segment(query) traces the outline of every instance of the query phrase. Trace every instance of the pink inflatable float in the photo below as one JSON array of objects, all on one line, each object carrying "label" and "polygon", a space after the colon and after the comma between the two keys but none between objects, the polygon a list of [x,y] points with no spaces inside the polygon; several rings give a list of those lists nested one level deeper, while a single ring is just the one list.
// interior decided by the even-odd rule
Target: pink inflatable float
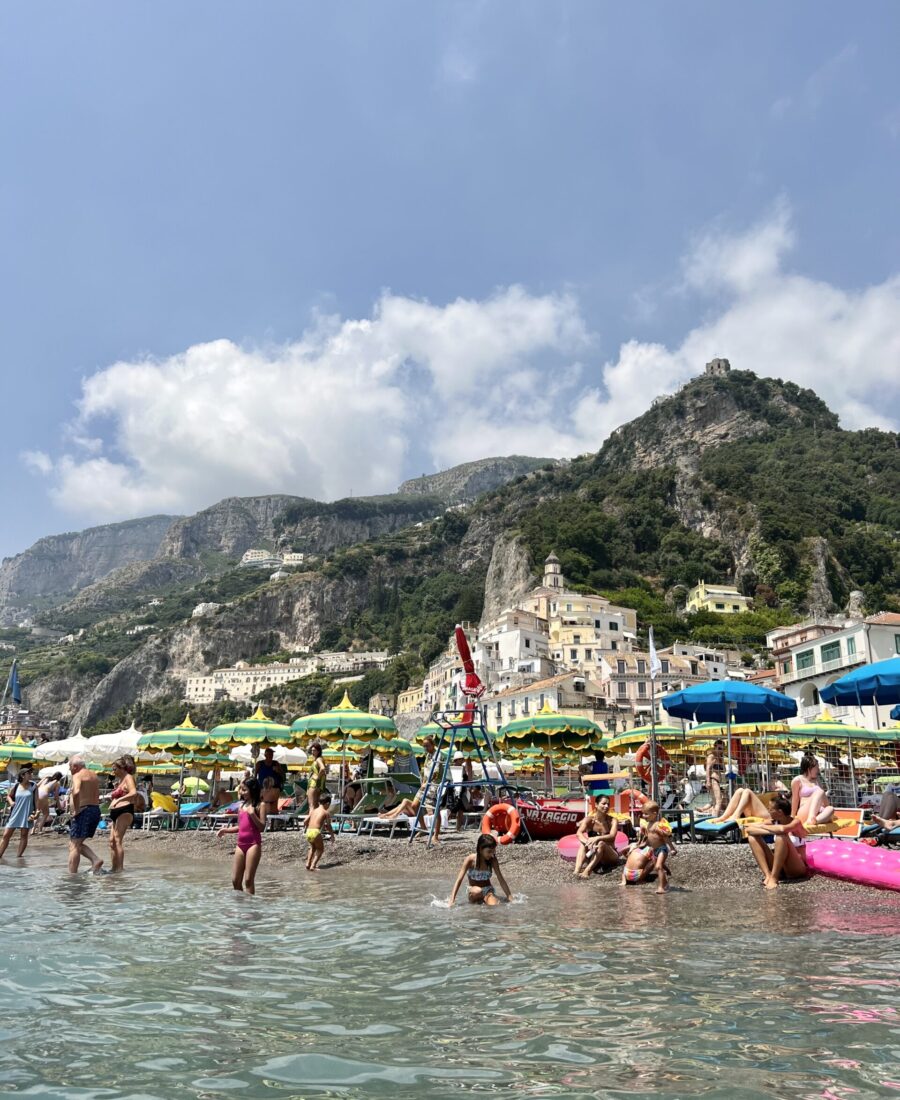
[{"label": "pink inflatable float", "polygon": [[[558,854],[565,860],[569,862],[574,862],[576,858],[577,852],[580,844],[575,834],[571,834],[560,839],[557,844]],[[627,847],[629,842],[626,836],[622,832],[618,832],[615,839],[615,847],[620,851]]]},{"label": "pink inflatable float", "polygon": [[881,847],[873,847],[851,840],[818,839],[807,844],[806,849],[807,864],[813,872],[869,886],[900,891],[900,851],[894,851]]}]

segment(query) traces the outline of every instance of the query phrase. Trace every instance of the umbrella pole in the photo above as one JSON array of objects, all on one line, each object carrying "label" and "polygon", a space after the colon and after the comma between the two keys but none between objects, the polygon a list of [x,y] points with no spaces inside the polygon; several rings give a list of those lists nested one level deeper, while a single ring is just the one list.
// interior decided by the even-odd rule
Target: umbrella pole
[{"label": "umbrella pole", "polygon": [[180,760],[180,769],[178,791],[176,801],[175,829],[177,830],[180,825],[180,812],[182,800],[182,795],[185,766],[185,755],[183,751]]},{"label": "umbrella pole", "polygon": [[855,767],[852,749],[852,738],[848,736],[847,742],[848,748],[848,758],[850,773],[852,792],[852,804],[854,808],[858,805],[858,800],[857,784]]},{"label": "umbrella pole", "polygon": [[734,791],[733,764],[732,757],[732,744],[731,729],[732,725],[731,718],[731,708],[732,704],[726,702],[726,729],[727,735],[728,763],[728,783],[729,801],[733,795]]}]

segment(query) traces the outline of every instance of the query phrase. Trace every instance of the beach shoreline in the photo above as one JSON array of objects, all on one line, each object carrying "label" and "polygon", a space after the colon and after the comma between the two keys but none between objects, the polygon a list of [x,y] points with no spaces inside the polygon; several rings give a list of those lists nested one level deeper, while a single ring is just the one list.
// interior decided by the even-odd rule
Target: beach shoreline
[{"label": "beach shoreline", "polygon": [[[355,871],[445,877],[450,888],[463,858],[475,849],[476,832],[452,833],[438,846],[428,847],[423,839],[410,843],[404,838],[361,837],[345,834],[327,844],[319,876],[338,878]],[[710,893],[723,889],[736,889],[762,893],[762,877],[746,844],[682,844],[672,862],[673,889]],[[573,878],[573,865],[559,858],[554,841],[504,847],[498,857],[513,890],[558,887],[575,883],[587,889],[619,889],[620,875],[616,872],[594,875],[586,882]],[[130,852],[135,864],[148,857],[229,864],[234,850],[233,836],[218,838],[213,831],[147,832],[135,830],[126,835],[126,869]],[[302,830],[287,830],[264,834],[261,874],[268,864],[287,871],[293,866],[305,878],[304,863],[307,847]],[[873,897],[871,888],[815,875],[807,881],[783,884],[783,889]],[[99,853],[106,858],[106,838],[100,833],[93,842]],[[35,845],[45,851],[56,843],[48,837]],[[56,838],[61,848],[64,838]]]}]

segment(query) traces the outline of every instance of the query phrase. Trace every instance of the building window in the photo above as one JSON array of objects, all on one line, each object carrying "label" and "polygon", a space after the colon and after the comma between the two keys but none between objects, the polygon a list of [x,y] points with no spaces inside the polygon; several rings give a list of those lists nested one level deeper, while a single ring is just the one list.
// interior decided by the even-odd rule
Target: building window
[{"label": "building window", "polygon": [[585,685],[584,681],[578,680],[573,682],[573,691],[578,692],[585,693]]},{"label": "building window", "polygon": [[502,703],[498,702],[496,705],[496,715],[497,719],[502,719]]},{"label": "building window", "polygon": [[544,693],[541,693],[539,697],[539,704],[541,709],[543,709],[545,702],[545,697]]},{"label": "building window", "polygon": [[577,660],[577,650],[573,648],[573,649],[570,650],[570,658],[573,662]]},{"label": "building window", "polygon": [[515,700],[511,700],[509,706],[509,712],[510,718],[514,718],[516,713],[516,709]]},{"label": "building window", "polygon": [[601,628],[601,620],[595,618],[594,622],[594,626],[595,630],[600,630]]},{"label": "building window", "polygon": [[617,683],[617,694],[619,698],[623,698],[627,697],[627,686],[625,682],[621,681]]},{"label": "building window", "polygon": [[646,681],[638,681],[638,693],[639,697],[646,698]]},{"label": "building window", "polygon": [[584,655],[584,661],[590,661],[592,652],[590,648],[585,648]]},{"label": "building window", "polygon": [[573,637],[573,643],[577,645],[580,644],[581,640],[580,634],[574,634]]},{"label": "building window", "polygon": [[618,645],[617,641],[613,641],[610,643],[612,651],[617,651]]},{"label": "building window", "polygon": [[626,671],[626,662],[623,660],[617,660],[617,671],[619,675],[624,675]]},{"label": "building window", "polygon": [[847,648],[847,652],[848,656],[856,655],[856,641],[855,637],[851,636],[846,639]]},{"label": "building window", "polygon": [[611,632],[618,631],[619,627],[618,623],[611,621],[609,624],[609,629]]},{"label": "building window", "polygon": [[666,659],[661,659],[661,672],[664,674],[668,674],[670,670],[670,662]]},{"label": "building window", "polygon": [[796,654],[796,665],[797,671],[802,671],[813,667],[814,663],[814,653],[812,649]]},{"label": "building window", "polygon": [[725,604],[723,603],[718,603],[718,602],[715,604],[716,610],[724,610],[725,608]]},{"label": "building window", "polygon": [[523,715],[527,715],[529,712],[529,702],[527,698],[524,698],[522,706],[522,711]]},{"label": "building window", "polygon": [[732,610],[736,612],[740,610],[740,609],[739,605],[732,605]]},{"label": "building window", "polygon": [[646,662],[642,659],[638,659],[637,664],[637,669],[638,675],[646,675]]},{"label": "building window", "polygon": [[572,604],[570,603],[566,603],[566,611],[572,612]]},{"label": "building window", "polygon": [[527,638],[524,641],[525,648],[530,648],[531,646],[531,640]]},{"label": "building window", "polygon": [[790,674],[791,670],[791,661],[789,658],[782,663],[782,674]]},{"label": "building window", "polygon": [[823,664],[841,659],[841,649],[840,640],[823,645],[821,648],[821,660]]},{"label": "building window", "polygon": [[894,638],[895,644],[895,652],[900,655],[900,634],[895,634]]}]

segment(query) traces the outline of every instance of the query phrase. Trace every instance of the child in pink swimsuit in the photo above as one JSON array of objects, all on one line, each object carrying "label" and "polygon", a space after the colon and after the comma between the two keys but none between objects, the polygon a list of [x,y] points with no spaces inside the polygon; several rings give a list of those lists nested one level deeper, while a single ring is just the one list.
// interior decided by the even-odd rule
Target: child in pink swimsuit
[{"label": "child in pink swimsuit", "polygon": [[232,833],[238,833],[233,863],[232,876],[233,889],[255,895],[255,876],[261,857],[262,834],[266,818],[266,805],[261,800],[260,784],[254,777],[242,781],[239,791],[242,802],[238,814],[238,825],[224,826],[217,831],[217,837]]}]

